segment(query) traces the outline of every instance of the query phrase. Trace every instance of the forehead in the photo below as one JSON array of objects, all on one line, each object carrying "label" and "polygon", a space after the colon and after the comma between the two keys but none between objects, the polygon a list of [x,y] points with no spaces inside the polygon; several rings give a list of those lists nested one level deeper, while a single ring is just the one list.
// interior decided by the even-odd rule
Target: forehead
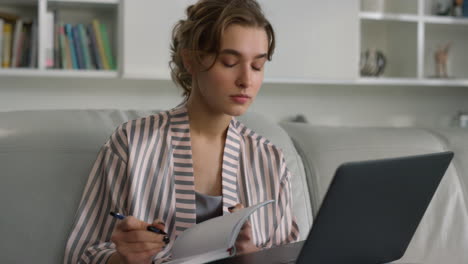
[{"label": "forehead", "polygon": [[256,56],[260,54],[264,54],[268,52],[268,37],[266,32],[264,28],[258,27],[244,26],[238,25],[231,25],[227,27],[221,39],[221,51],[227,49],[235,50],[243,56]]}]

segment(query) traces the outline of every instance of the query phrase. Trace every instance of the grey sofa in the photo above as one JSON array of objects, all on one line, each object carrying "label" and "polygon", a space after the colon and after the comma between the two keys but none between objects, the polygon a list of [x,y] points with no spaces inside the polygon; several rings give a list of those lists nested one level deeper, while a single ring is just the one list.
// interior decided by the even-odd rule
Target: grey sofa
[{"label": "grey sofa", "polygon": [[[156,113],[156,111],[90,110],[44,110],[31,111],[0,112],[0,165],[1,171],[0,198],[0,232],[2,239],[0,243],[0,253],[1,263],[61,263],[65,244],[87,176],[99,149],[118,125],[128,120]],[[343,162],[440,151],[449,149],[455,152],[456,157],[446,174],[405,255],[401,261],[421,263],[468,263],[468,131],[461,129],[383,128],[348,128],[316,127],[305,124],[291,123],[278,124],[258,114],[249,113],[239,119],[283,149],[289,168],[294,175],[292,182],[295,215],[298,220],[302,238],[306,236],[335,169]]]}]

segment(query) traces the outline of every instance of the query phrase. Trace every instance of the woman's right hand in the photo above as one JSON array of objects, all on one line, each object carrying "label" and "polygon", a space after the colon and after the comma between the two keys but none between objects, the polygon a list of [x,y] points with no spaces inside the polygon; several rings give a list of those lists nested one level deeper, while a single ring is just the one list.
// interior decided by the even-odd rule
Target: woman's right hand
[{"label": "woman's right hand", "polygon": [[[167,244],[163,241],[168,241],[168,236],[148,231],[147,228],[150,224],[143,222],[132,216],[128,216],[122,221],[118,223],[111,236],[111,240],[116,246],[116,252],[108,259],[108,264],[147,264],[152,262],[153,257],[163,249]],[[164,231],[164,225],[158,219],[150,225]]]}]

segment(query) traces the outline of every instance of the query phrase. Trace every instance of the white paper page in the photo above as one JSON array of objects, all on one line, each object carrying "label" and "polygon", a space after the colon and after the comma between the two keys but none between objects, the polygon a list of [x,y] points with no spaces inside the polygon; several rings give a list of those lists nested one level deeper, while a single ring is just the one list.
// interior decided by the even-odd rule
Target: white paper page
[{"label": "white paper page", "polygon": [[185,258],[213,251],[222,251],[227,252],[225,256],[229,256],[227,249],[234,246],[238,233],[249,216],[259,208],[265,205],[273,202],[273,200],[269,200],[247,208],[242,209],[236,212],[222,216],[210,219],[194,226],[184,231],[175,241],[172,250],[172,258],[173,260]]}]

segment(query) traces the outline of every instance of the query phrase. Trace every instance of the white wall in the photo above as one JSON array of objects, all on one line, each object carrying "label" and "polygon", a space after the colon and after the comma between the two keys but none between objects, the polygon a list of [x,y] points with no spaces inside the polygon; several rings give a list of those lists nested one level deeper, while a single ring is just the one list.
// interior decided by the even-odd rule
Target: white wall
[{"label": "white wall", "polygon": [[[459,110],[468,110],[468,88],[458,87],[419,87],[365,86],[265,84],[251,110],[262,113],[278,121],[287,119],[303,113],[311,123],[319,125],[394,126],[420,125],[425,126],[449,126]],[[359,43],[358,0],[336,0],[322,1],[298,0],[293,2],[281,0],[260,0],[277,31],[278,39],[278,48],[273,62],[266,67],[270,77],[334,79],[352,79],[357,77]],[[181,100],[180,93],[170,81],[82,79],[65,78],[11,77],[0,76],[0,111],[28,109],[113,108],[132,109],[167,109],[173,107]],[[165,1],[135,0],[124,2],[124,37],[123,73],[132,76],[167,76],[168,42],[170,29],[183,7],[195,0],[177,0]],[[139,30],[145,27],[151,27],[149,31]]]},{"label": "white wall", "polygon": [[[468,89],[461,87],[414,87],[332,86],[264,84],[260,93],[250,110],[261,113],[277,121],[289,119],[298,114],[304,114],[310,123],[318,125],[375,126],[448,126],[452,124],[454,117],[459,110],[468,110]],[[6,111],[26,109],[75,109],[94,108],[98,109],[109,108],[132,109],[168,109],[181,102],[180,90],[168,81],[100,80],[93,80],[49,78],[25,78],[1,77],[0,111]]]}]

